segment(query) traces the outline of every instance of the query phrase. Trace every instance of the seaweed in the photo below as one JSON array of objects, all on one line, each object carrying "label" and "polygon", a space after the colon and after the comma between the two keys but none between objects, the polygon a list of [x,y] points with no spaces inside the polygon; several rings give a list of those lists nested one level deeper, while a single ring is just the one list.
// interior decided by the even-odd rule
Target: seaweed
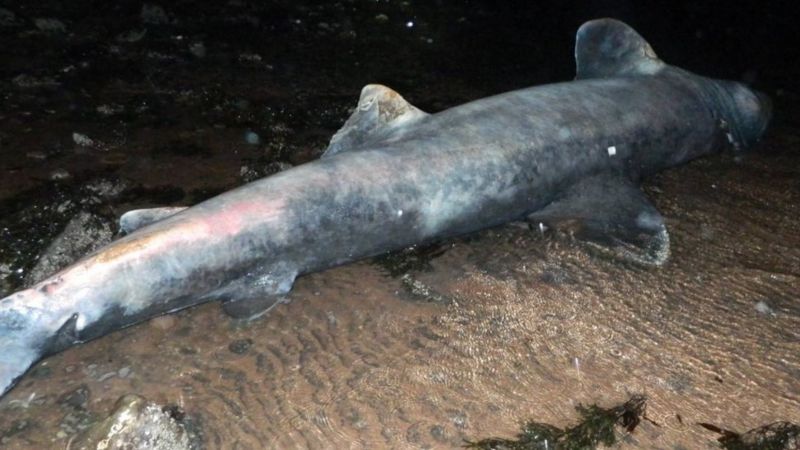
[{"label": "seaweed", "polygon": [[432,270],[430,262],[445,253],[451,246],[440,242],[429,243],[431,244],[418,245],[409,247],[402,250],[391,252],[373,258],[373,262],[385,270],[390,276],[395,278],[400,277],[412,271],[428,271]]},{"label": "seaweed", "polygon": [[800,449],[800,425],[789,422],[781,421],[769,424],[752,429],[744,433],[739,433],[721,428],[711,424],[705,423],[697,424],[722,436],[717,440],[725,450],[796,450]]},{"label": "seaweed", "polygon": [[609,447],[617,442],[616,428],[620,427],[627,433],[633,432],[640,422],[645,419],[646,397],[639,395],[635,395],[623,404],[610,408],[603,408],[596,405],[584,406],[579,404],[576,409],[580,416],[581,420],[577,425],[563,429],[547,424],[531,421],[527,422],[515,439],[493,438],[483,439],[475,442],[467,441],[463,447],[468,448],[490,450],[587,450],[594,449],[599,443]]}]

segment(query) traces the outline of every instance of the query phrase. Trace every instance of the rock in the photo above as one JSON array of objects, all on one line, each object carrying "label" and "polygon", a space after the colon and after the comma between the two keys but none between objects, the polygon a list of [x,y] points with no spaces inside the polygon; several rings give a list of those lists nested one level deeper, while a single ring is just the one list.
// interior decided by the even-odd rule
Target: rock
[{"label": "rock", "polygon": [[253,343],[252,339],[242,339],[231,342],[228,348],[232,353],[236,354],[241,355],[245,353],[249,350]]},{"label": "rock", "polygon": [[111,224],[99,217],[86,212],[80,212],[68,223],[64,230],[56,238],[43,253],[34,267],[25,277],[25,285],[30,286],[42,280],[53,273],[65,267],[84,255],[110,242],[113,236]]},{"label": "rock", "polygon": [[107,116],[106,117],[123,113],[125,111],[125,107],[121,105],[115,104],[104,104],[96,107],[96,111],[103,116]]},{"label": "rock", "polygon": [[66,27],[64,23],[57,19],[53,18],[36,18],[34,21],[35,26],[41,31],[47,33],[61,33],[66,32]]},{"label": "rock", "polygon": [[770,307],[767,303],[763,301],[760,301],[755,304],[755,308],[758,313],[765,315],[772,316],[776,316],[775,312],[772,307]]},{"label": "rock", "polygon": [[35,77],[25,74],[21,74],[13,78],[12,83],[16,86],[23,89],[44,88],[50,88],[57,87],[61,84],[51,77]]},{"label": "rock", "polygon": [[95,146],[95,141],[87,136],[87,135],[75,132],[71,135],[74,143],[82,147],[91,147]]},{"label": "rock", "polygon": [[189,449],[193,448],[189,435],[182,424],[160,406],[135,395],[126,395],[118,400],[114,412],[107,418],[97,423],[77,436],[72,442],[70,448],[77,450],[93,450],[97,449],[116,450],[148,449],[155,450],[170,450]]},{"label": "rock", "polygon": [[20,24],[14,12],[4,8],[0,8],[0,27],[14,27]]},{"label": "rock", "polygon": [[245,140],[248,144],[253,145],[258,145],[261,141],[261,140],[260,136],[256,133],[252,131],[247,131],[245,134]]},{"label": "rock", "polygon": [[71,178],[71,175],[67,170],[63,169],[56,169],[50,173],[50,179],[54,181],[63,181],[68,179]]},{"label": "rock", "polygon": [[263,62],[263,58],[259,54],[251,53],[241,53],[238,58],[240,63],[246,66],[255,66],[259,65]]},{"label": "rock", "polygon": [[82,410],[86,409],[91,393],[87,385],[83,384],[76,389],[65,394],[58,400],[59,404],[67,406],[77,410]]},{"label": "rock", "polygon": [[[84,186],[85,194],[92,194],[84,197],[97,197],[98,200],[103,201],[109,201],[117,198],[121,194],[123,193],[128,186],[127,183],[121,180],[116,180],[104,178],[99,178],[92,181]],[[83,204],[87,203],[82,201]]]},{"label": "rock", "polygon": [[158,5],[148,4],[143,4],[140,14],[141,19],[143,23],[154,25],[166,24],[169,23],[169,19],[165,11],[162,7]]},{"label": "rock", "polygon": [[201,42],[195,42],[190,45],[189,50],[191,54],[198,58],[204,58],[207,54],[205,45]]},{"label": "rock", "polygon": [[414,297],[424,302],[446,304],[451,302],[448,298],[436,292],[427,285],[419,280],[415,279],[411,274],[407,273],[402,275],[400,279],[405,289]]},{"label": "rock", "polygon": [[134,43],[139,41],[146,36],[147,32],[146,27],[141,29],[134,29],[126,31],[121,33],[116,36],[116,41],[123,43]]}]

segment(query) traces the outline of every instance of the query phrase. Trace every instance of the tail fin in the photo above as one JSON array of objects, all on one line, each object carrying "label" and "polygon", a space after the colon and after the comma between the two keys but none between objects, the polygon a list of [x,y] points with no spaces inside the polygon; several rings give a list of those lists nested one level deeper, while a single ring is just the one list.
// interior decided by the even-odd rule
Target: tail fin
[{"label": "tail fin", "polygon": [[41,325],[42,311],[33,308],[26,310],[24,303],[31,296],[39,293],[31,290],[22,291],[0,300],[0,397],[10,390],[25,373],[42,356],[42,349],[40,343],[44,337],[44,333],[40,332],[38,325]]},{"label": "tail fin", "polygon": [[38,351],[32,348],[12,342],[7,342],[6,338],[0,338],[0,348],[2,348],[0,355],[0,398],[15,386],[17,382],[39,358]]}]

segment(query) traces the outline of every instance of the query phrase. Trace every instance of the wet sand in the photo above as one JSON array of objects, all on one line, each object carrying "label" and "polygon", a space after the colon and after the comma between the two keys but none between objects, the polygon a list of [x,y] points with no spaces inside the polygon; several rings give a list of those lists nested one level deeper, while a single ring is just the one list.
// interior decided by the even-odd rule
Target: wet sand
[{"label": "wet sand", "polygon": [[717,436],[695,424],[703,421],[741,430],[779,420],[800,421],[800,306],[797,168],[795,156],[755,155],[738,164],[726,157],[711,158],[658,176],[647,188],[667,219],[673,244],[671,261],[660,270],[628,267],[594,254],[567,237],[508,226],[452,242],[429,271],[411,272],[413,278],[445,298],[445,304],[423,302],[377,264],[362,262],[300,278],[288,304],[248,325],[231,322],[214,303],[127,329],[47,359],[0,403],[0,429],[9,429],[16,420],[29,420],[28,427],[5,442],[7,448],[60,447],[67,441],[57,434],[67,412],[56,399],[84,384],[91,393],[87,411],[100,416],[123,394],[133,392],[163,404],[177,404],[200,423],[206,448],[453,448],[468,438],[513,434],[519,422],[528,418],[555,424],[573,423],[576,403],[616,404],[636,392],[649,396],[648,416],[660,426],[644,422],[619,448],[709,448]]},{"label": "wet sand", "polygon": [[[697,425],[701,421],[740,431],[780,420],[800,422],[800,330],[800,123],[780,118],[758,151],[740,158],[719,154],[648,179],[645,188],[666,219],[672,245],[672,257],[662,269],[645,269],[610,260],[564,234],[538,232],[513,224],[442,244],[444,252],[430,260],[428,267],[406,271],[416,289],[375,261],[364,261],[299,278],[287,304],[251,324],[232,321],[213,303],[131,327],[48,358],[35,367],[0,403],[0,433],[3,449],[65,448],[76,431],[109,414],[117,398],[133,392],[159,404],[180,406],[200,433],[203,448],[455,448],[468,439],[513,435],[525,419],[565,426],[576,422],[576,404],[616,405],[637,393],[647,394],[649,419],[623,440],[620,449],[715,449],[717,435]],[[71,117],[67,100],[52,93],[18,91],[2,115],[0,199],[9,199],[43,183],[55,169],[65,168],[76,177],[111,173],[152,186],[177,186],[186,193],[214,192],[240,183],[240,165],[284,160],[298,164],[314,157],[358,96],[321,78],[283,93],[275,87],[291,75],[274,75],[266,88],[256,83],[264,75],[241,69],[236,95],[259,91],[261,106],[301,98],[306,102],[266,117],[258,105],[244,108],[252,116],[242,121],[235,109],[218,111],[220,117],[192,116],[185,108],[203,111],[200,100],[177,106],[167,102],[128,125],[125,118]],[[443,80],[433,89],[406,96],[419,104],[452,104],[487,93]],[[112,99],[127,106],[143,99],[133,84],[94,91],[99,98],[78,107],[88,109]],[[106,150],[73,148],[69,138],[76,129],[112,146]],[[262,118],[267,145],[251,146],[242,141],[243,132]],[[798,96],[788,92],[776,99],[785,118],[798,109]],[[57,145],[65,147],[55,156],[20,158],[20,151]],[[59,112],[22,113],[43,97]],[[79,389],[89,396],[77,405],[63,398]],[[192,81],[201,84],[220,75],[208,69]],[[181,113],[176,121],[158,125],[174,108]],[[292,122],[298,108],[313,106],[315,110]],[[216,100],[236,96],[229,92],[216,92]],[[306,88],[318,93],[305,97],[295,97]],[[178,64],[175,70],[182,74],[193,66]],[[323,117],[309,125],[308,116]]]}]

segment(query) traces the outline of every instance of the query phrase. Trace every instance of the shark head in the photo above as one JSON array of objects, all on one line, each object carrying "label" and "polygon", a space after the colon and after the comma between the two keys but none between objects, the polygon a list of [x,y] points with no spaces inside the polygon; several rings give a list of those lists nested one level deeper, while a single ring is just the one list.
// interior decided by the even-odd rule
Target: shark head
[{"label": "shark head", "polygon": [[751,147],[761,139],[771,118],[771,103],[768,97],[738,82],[706,78],[664,63],[656,54],[648,43],[633,29],[624,23],[614,19],[605,18],[589,21],[581,26],[576,35],[575,57],[577,70],[576,79],[623,77],[628,76],[645,76],[665,73],[688,79],[699,80],[696,85],[700,95],[707,98],[709,108],[715,112],[729,141],[737,152]]},{"label": "shark head", "polygon": [[753,90],[741,83],[733,81],[717,80],[715,83],[716,87],[715,91],[719,112],[724,121],[728,139],[736,151],[742,151],[751,147],[761,139],[765,132],[772,116],[772,104],[770,99],[763,93]]}]

